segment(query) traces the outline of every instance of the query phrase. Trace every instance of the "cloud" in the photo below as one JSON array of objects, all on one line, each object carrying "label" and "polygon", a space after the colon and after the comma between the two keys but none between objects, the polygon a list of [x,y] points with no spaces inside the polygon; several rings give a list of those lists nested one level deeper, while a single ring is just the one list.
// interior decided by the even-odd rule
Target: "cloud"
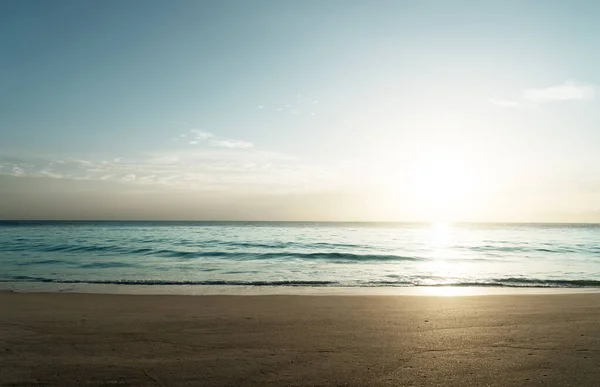
[{"label": "cloud", "polygon": [[62,174],[54,172],[53,171],[53,170],[49,168],[47,169],[43,169],[39,171],[40,174],[48,177],[55,178],[62,178],[63,176]]},{"label": "cloud", "polygon": [[593,100],[595,96],[595,85],[577,83],[573,81],[568,81],[562,84],[541,88],[537,88],[525,90],[523,94],[524,98],[531,101],[541,103],[556,101],[589,100]]},{"label": "cloud", "polygon": [[[217,136],[212,133],[208,132],[198,129],[192,129],[189,131],[189,137],[192,139],[189,141],[189,145],[198,145],[204,143],[206,143],[214,147],[219,147],[233,149],[246,149],[254,147],[254,143],[248,141],[232,139],[228,139]],[[182,138],[188,133],[185,133],[179,136]]]},{"label": "cloud", "polygon": [[121,181],[128,182],[132,182],[136,180],[136,175],[134,174],[128,174],[122,177],[121,176]]},{"label": "cloud", "polygon": [[[131,155],[125,159],[116,159],[112,156],[105,159],[82,159],[61,155],[60,159],[56,157],[21,156],[17,157],[0,154],[0,175],[11,175],[15,177],[45,178],[70,180],[109,181],[130,185],[164,187],[195,191],[228,192],[236,192],[242,189],[248,192],[294,192],[311,188],[307,182],[314,182],[316,187],[322,166],[310,166],[293,156],[251,148],[248,143],[236,141],[221,140],[220,146],[194,147],[168,151]],[[328,184],[333,180],[330,176],[321,183]],[[242,152],[238,150],[242,147],[248,148]]]},{"label": "cloud", "polygon": [[545,87],[528,89],[523,91],[519,99],[511,99],[491,98],[487,100],[491,105],[502,108],[521,108],[543,103],[567,101],[590,101],[595,98],[596,86],[592,84],[586,84],[573,81],[567,81],[561,84]]},{"label": "cloud", "polygon": [[[214,134],[204,131],[197,129],[191,129],[189,132],[194,139],[198,141],[202,141],[216,137]],[[181,137],[185,137],[185,133],[181,135]]]},{"label": "cloud", "polygon": [[236,149],[245,149],[254,147],[254,143],[240,140],[227,140],[219,139],[221,140],[214,139],[216,140],[211,140],[210,143],[212,146]]},{"label": "cloud", "polygon": [[18,166],[14,166],[12,169],[12,174],[15,176],[21,176],[25,175],[25,171],[20,167]]},{"label": "cloud", "polygon": [[513,100],[507,100],[501,99],[491,98],[487,101],[491,104],[495,106],[502,107],[511,108],[520,107],[523,105],[517,101]]}]

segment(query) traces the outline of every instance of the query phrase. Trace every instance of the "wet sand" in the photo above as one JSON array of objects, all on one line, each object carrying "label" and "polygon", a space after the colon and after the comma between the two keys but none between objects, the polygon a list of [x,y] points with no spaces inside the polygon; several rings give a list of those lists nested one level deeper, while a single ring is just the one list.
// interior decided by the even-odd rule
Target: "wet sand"
[{"label": "wet sand", "polygon": [[0,292],[0,386],[76,386],[80,385],[167,386],[587,386],[598,386],[600,378],[600,294],[474,296],[468,297],[352,296],[151,296]]}]

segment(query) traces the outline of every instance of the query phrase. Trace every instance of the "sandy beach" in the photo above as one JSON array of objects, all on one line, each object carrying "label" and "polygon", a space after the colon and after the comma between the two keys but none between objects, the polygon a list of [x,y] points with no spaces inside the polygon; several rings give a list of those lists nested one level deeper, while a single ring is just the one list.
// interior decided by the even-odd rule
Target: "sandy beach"
[{"label": "sandy beach", "polygon": [[67,386],[90,385],[165,386],[320,386],[597,386],[600,379],[600,298],[598,294],[564,295],[515,295],[459,297],[352,296],[150,296],[2,292],[0,296],[0,386]]}]

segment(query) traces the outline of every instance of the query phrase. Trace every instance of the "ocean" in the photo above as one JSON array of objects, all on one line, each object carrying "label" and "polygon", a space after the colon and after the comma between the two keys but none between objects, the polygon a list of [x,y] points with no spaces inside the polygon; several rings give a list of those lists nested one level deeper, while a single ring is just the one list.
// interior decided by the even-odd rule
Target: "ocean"
[{"label": "ocean", "polygon": [[438,224],[266,222],[52,222],[0,221],[0,288],[25,289],[43,284],[61,284],[63,290],[74,284],[91,284],[140,286],[199,287],[205,286],[254,287],[367,288],[416,287],[589,288],[600,287],[600,225],[578,224]]}]

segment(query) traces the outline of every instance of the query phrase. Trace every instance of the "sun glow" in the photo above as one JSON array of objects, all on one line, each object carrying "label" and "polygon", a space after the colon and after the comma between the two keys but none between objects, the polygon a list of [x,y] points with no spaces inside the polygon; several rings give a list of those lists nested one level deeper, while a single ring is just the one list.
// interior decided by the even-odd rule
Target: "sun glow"
[{"label": "sun glow", "polygon": [[465,155],[458,151],[434,149],[416,153],[397,168],[397,179],[387,185],[387,190],[391,197],[388,203],[396,207],[399,213],[417,220],[432,222],[448,222],[465,220],[474,216],[481,204],[482,182],[474,162],[469,162]]},{"label": "sun glow", "polygon": [[473,178],[466,165],[455,158],[435,156],[416,163],[409,180],[412,201],[433,221],[451,221],[466,211],[471,197],[474,183]]}]

